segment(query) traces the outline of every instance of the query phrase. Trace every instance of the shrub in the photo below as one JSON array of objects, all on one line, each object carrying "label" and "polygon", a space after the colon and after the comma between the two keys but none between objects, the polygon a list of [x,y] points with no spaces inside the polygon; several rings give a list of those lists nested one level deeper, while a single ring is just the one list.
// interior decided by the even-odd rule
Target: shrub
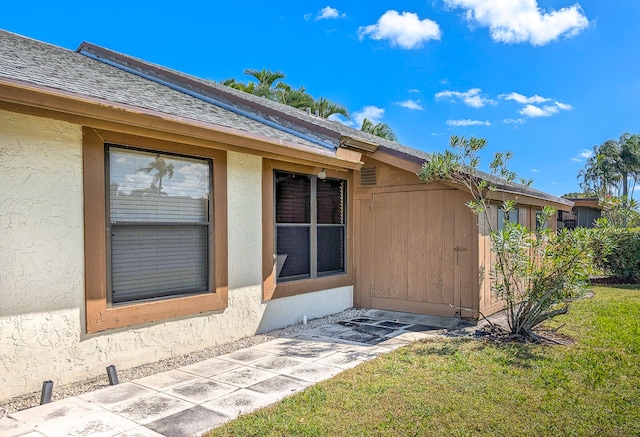
[{"label": "shrub", "polygon": [[631,283],[640,283],[640,228],[627,229],[608,226],[597,228],[595,241],[593,247],[595,254],[595,264],[607,274],[622,282]]},{"label": "shrub", "polygon": [[[433,154],[430,160],[424,163],[417,176],[425,183],[442,180],[454,182],[465,188],[473,199],[466,204],[477,216],[482,216],[489,232],[493,257],[490,268],[491,276],[491,287],[496,296],[505,303],[506,314],[511,336],[537,340],[537,335],[533,331],[536,325],[559,314],[567,312],[570,301],[577,296],[584,287],[592,266],[591,230],[580,229],[572,232],[565,230],[555,235],[550,229],[531,230],[521,225],[507,222],[503,229],[494,229],[489,211],[494,200],[490,194],[497,192],[497,184],[512,186],[517,175],[506,167],[512,153],[496,153],[489,166],[492,174],[483,174],[478,170],[480,153],[486,146],[486,140],[474,138],[468,139],[452,136],[450,142],[451,150]],[[544,207],[539,223],[545,223],[556,213],[552,208]],[[502,208],[506,213],[515,207],[513,201],[503,199]],[[530,185],[531,181],[521,181],[523,187]]]}]

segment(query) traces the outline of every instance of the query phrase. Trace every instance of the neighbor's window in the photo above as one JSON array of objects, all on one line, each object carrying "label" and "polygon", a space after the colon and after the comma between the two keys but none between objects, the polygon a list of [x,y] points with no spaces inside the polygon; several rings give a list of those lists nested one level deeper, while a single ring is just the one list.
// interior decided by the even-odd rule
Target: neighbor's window
[{"label": "neighbor's window", "polygon": [[212,266],[212,240],[213,230],[211,201],[212,161],[107,145],[108,181],[108,196],[107,221],[109,227],[107,242],[109,266],[107,283],[111,301],[115,304],[204,292],[211,290]]},{"label": "neighbor's window", "polygon": [[543,220],[543,212],[541,211],[536,211],[535,213],[535,217],[536,221],[535,226],[536,232],[539,232],[547,228],[548,228],[548,222],[545,220]]},{"label": "neighbor's window", "polygon": [[275,179],[275,215],[277,266],[277,278],[280,282],[345,273],[345,238],[346,228],[345,215],[346,181],[335,179],[319,179],[315,176],[305,175],[276,171],[274,175]]},{"label": "neighbor's window", "polygon": [[505,212],[503,208],[498,208],[498,225],[497,229],[500,230],[504,229],[505,223],[508,222],[515,224],[519,223],[519,211],[517,207],[507,212]]}]

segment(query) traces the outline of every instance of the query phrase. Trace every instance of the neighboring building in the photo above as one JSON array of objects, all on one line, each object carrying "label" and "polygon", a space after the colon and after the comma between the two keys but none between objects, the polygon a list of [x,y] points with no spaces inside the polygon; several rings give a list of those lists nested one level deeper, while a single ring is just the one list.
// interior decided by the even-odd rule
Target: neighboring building
[{"label": "neighboring building", "polygon": [[[62,384],[102,374],[109,363],[123,369],[208,347],[302,321],[303,315],[314,319],[355,306],[474,318],[502,308],[489,291],[489,238],[464,203],[469,197],[461,187],[446,183],[422,184],[415,174],[430,155],[283,105],[85,43],[74,52],[0,30],[0,384],[0,400],[38,389],[44,379]],[[535,190],[510,186],[494,192],[496,203],[505,197],[518,201],[518,222],[535,227],[536,212],[546,205],[569,212],[573,203]],[[497,225],[499,216],[498,202],[491,212]]]},{"label": "neighboring building", "polygon": [[599,198],[569,198],[568,200],[574,203],[574,206],[571,212],[563,211],[560,212],[558,218],[559,226],[571,229],[578,227],[582,227],[591,228],[595,227],[595,221],[601,217],[603,209],[599,202]]}]

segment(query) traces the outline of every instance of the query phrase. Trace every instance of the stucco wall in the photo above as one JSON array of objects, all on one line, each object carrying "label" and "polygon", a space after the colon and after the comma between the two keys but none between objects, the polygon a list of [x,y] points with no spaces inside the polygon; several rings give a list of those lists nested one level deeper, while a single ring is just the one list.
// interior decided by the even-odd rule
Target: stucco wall
[{"label": "stucco wall", "polygon": [[122,369],[212,346],[301,321],[303,314],[313,319],[352,307],[352,286],[266,302],[261,301],[261,243],[262,239],[261,184],[261,158],[237,153],[228,153],[229,307],[223,311],[90,335],[83,334],[84,318],[83,232],[81,126],[0,110],[0,400],[41,389],[42,381],[51,379],[57,385],[105,374],[105,367],[111,363]]}]

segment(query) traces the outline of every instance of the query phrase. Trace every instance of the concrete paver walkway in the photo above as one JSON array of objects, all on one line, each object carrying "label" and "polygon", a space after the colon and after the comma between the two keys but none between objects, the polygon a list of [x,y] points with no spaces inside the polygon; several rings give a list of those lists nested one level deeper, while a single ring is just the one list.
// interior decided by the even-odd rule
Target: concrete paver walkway
[{"label": "concrete paver walkway", "polygon": [[344,370],[416,340],[430,336],[444,328],[453,328],[459,320],[375,310],[371,310],[363,317],[338,324],[326,325],[291,336],[274,340],[176,369],[10,414],[0,420],[0,436],[118,436],[122,437],[179,436],[199,435],[240,415],[274,403],[319,381],[330,378]]}]

